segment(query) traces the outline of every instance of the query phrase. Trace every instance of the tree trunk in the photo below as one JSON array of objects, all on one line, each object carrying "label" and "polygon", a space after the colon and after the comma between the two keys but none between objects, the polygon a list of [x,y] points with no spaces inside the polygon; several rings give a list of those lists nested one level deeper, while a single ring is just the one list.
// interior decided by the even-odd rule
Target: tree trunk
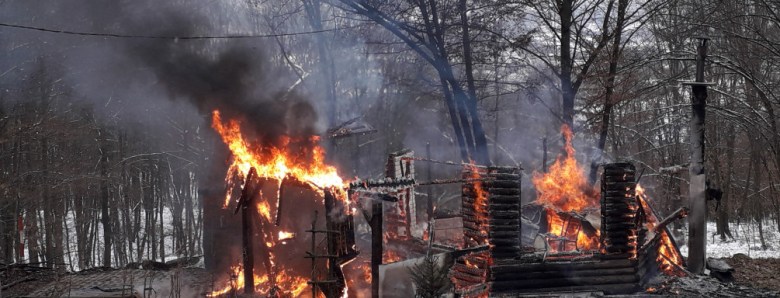
[{"label": "tree trunk", "polygon": [[100,143],[101,160],[100,167],[101,183],[100,181],[101,195],[100,201],[101,203],[101,222],[103,229],[103,239],[104,245],[102,266],[107,267],[111,267],[112,235],[111,222],[109,206],[109,175],[108,170],[109,154],[105,132],[99,130],[99,134],[101,138]]},{"label": "tree trunk", "polygon": [[558,13],[561,25],[560,30],[560,79],[562,95],[562,117],[564,124],[568,125],[573,131],[574,99],[575,95],[573,87],[572,78],[573,59],[571,53],[571,32],[573,8],[573,0],[563,0],[558,2]]},{"label": "tree trunk", "polygon": [[[628,4],[628,0],[619,0],[618,5],[617,15],[611,52],[609,60],[609,66],[608,75],[605,88],[604,104],[604,108],[602,112],[602,122],[599,131],[599,137],[597,145],[598,156],[603,156],[609,129],[611,115],[614,104],[613,94],[614,90],[617,72],[617,68],[621,53],[622,34],[625,20],[625,14]],[[591,164],[591,169],[589,179],[591,183],[595,183],[597,174],[599,160],[594,158]]]}]

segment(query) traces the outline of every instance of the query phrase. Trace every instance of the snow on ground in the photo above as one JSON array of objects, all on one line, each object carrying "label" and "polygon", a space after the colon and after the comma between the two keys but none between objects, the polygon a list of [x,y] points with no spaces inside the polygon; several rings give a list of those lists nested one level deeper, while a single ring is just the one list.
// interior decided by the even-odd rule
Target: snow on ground
[{"label": "snow on ground", "polygon": [[[780,232],[775,221],[767,219],[763,222],[764,232],[764,238],[767,248],[762,250],[757,222],[743,223],[731,223],[730,228],[734,239],[727,239],[727,241],[721,241],[719,236],[715,235],[716,227],[715,222],[708,222],[707,227],[708,235],[706,252],[708,257],[719,258],[731,257],[736,254],[744,254],[752,258],[780,258]],[[688,249],[685,241],[677,240],[681,253],[687,257],[688,253]],[[683,232],[688,232],[686,228]]]},{"label": "snow on ground", "polygon": [[[66,264],[66,268],[71,271],[76,272],[86,268],[79,268],[78,263],[78,256],[77,252],[78,248],[74,214],[72,210],[66,213],[65,222],[63,227],[64,231],[63,235],[65,243],[63,243],[65,250],[65,255],[63,259]],[[180,257],[174,252],[173,233],[173,217],[170,208],[163,208],[163,219],[165,250],[166,255],[164,259],[168,261]],[[93,228],[97,229],[93,245],[93,258],[97,265],[101,263],[103,251],[103,233],[102,224],[97,219]],[[151,260],[151,253],[147,247],[144,252],[144,256],[138,256],[136,251],[137,247],[134,246],[130,252],[131,261],[138,262],[145,260]],[[25,260],[22,262],[28,262],[29,258],[29,245],[25,242]],[[145,215],[142,209],[140,218],[142,228],[145,221]],[[139,238],[144,237],[144,232],[143,228],[138,234]],[[37,218],[42,219],[44,215],[41,211]],[[155,229],[159,233],[159,223],[157,223]],[[112,250],[112,255],[117,252],[115,246]],[[154,261],[162,261],[163,259],[159,257]],[[116,267],[118,264],[112,264]],[[123,243],[118,244],[123,246]]]}]

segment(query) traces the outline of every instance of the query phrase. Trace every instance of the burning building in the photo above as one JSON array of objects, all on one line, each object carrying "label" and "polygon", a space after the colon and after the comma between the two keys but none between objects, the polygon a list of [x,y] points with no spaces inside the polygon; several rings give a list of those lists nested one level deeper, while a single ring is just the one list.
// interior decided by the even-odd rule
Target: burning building
[{"label": "burning building", "polygon": [[[218,111],[214,111],[211,124],[231,151],[231,162],[225,178],[227,190],[221,203],[220,224],[227,235],[242,230],[242,239],[225,235],[215,235],[214,239],[226,242],[213,247],[221,254],[210,256],[215,260],[212,271],[224,270],[210,295],[217,296],[238,292],[257,293],[273,297],[285,297],[316,296],[315,291],[306,292],[310,285],[330,297],[347,295],[348,285],[341,268],[356,257],[353,222],[349,198],[344,188],[345,183],[338,175],[335,168],[324,163],[324,153],[316,137],[296,139],[286,136],[274,146],[260,143],[250,138],[236,119],[223,119]],[[232,214],[242,212],[240,226]]]},{"label": "burning building", "polygon": [[[464,297],[511,296],[526,293],[584,292],[595,291],[611,294],[633,293],[640,290],[647,281],[658,273],[677,275],[685,274],[681,255],[665,227],[668,222],[684,213],[684,209],[661,223],[648,203],[643,190],[637,182],[636,170],[631,163],[612,163],[603,166],[600,189],[596,189],[588,184],[574,156],[574,150],[571,144],[572,134],[568,127],[562,127],[565,138],[565,153],[558,158],[547,173],[534,173],[533,180],[538,196],[532,204],[520,207],[519,178],[509,171],[491,169],[473,176],[482,178],[464,184],[463,207],[465,246],[472,251],[458,257],[450,271],[456,293]],[[468,168],[467,173],[479,173]]]},{"label": "burning building", "polygon": [[[414,178],[414,160],[430,161],[414,157],[411,151],[392,153],[386,162],[386,179],[345,181],[324,159],[316,137],[299,139],[287,138],[274,146],[259,146],[248,139],[234,119],[223,119],[217,110],[213,115],[213,126],[230,150],[233,158],[226,176],[227,192],[222,202],[223,218],[242,210],[242,225],[225,226],[233,233],[243,228],[243,238],[226,240],[244,244],[222,254],[216,267],[226,272],[211,294],[217,296],[242,290],[277,297],[286,296],[337,297],[350,296],[350,284],[371,282],[375,294],[380,293],[380,272],[384,272],[386,284],[390,276],[409,272],[405,265],[394,265],[432,253],[447,255],[441,262],[448,269],[454,292],[464,297],[498,296],[559,291],[598,291],[608,293],[629,293],[638,291],[652,277],[659,273],[678,275],[685,274],[680,253],[665,227],[671,220],[684,215],[685,209],[665,220],[659,220],[647,201],[633,165],[629,163],[604,164],[599,189],[589,184],[575,158],[571,131],[564,126],[565,151],[545,173],[534,173],[532,179],[537,195],[533,204],[521,205],[521,168],[449,163],[463,168],[461,178],[421,182]],[[422,225],[416,213],[415,186],[454,183],[461,184],[461,244],[447,246],[435,241],[433,221]],[[353,212],[362,209],[370,226],[372,243],[371,262],[365,257],[355,265],[347,265],[357,258]],[[370,215],[355,201],[371,201]]]}]

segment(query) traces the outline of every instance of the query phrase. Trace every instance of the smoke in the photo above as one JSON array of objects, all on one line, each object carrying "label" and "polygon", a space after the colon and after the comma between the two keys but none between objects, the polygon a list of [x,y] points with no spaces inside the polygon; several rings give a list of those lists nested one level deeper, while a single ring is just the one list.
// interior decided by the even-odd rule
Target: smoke
[{"label": "smoke", "polygon": [[[316,133],[317,114],[312,105],[296,94],[286,92],[277,80],[284,71],[269,66],[268,59],[261,49],[247,41],[231,40],[208,43],[157,39],[151,40],[133,40],[125,44],[123,49],[131,59],[136,60],[155,76],[157,81],[168,93],[168,98],[185,100],[193,104],[201,114],[208,114],[218,109],[224,118],[240,120],[245,131],[256,134],[256,138],[264,144],[280,144],[282,136],[305,137]],[[213,30],[207,27],[207,19],[193,14],[183,14],[177,11],[169,11],[166,18],[143,20],[132,25],[140,27],[139,32],[157,36],[191,36],[204,35]]]}]

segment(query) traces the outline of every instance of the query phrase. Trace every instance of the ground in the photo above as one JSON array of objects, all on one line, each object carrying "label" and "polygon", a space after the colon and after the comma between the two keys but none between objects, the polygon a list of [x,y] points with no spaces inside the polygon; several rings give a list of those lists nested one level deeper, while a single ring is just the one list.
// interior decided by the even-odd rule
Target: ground
[{"label": "ground", "polygon": [[758,258],[754,259],[742,254],[737,254],[732,257],[722,259],[735,269],[734,275],[736,284],[759,288],[767,289],[776,291],[780,291],[780,259],[774,258]]},{"label": "ground", "polygon": [[[735,238],[723,242],[717,237],[709,237],[707,246],[708,256],[722,259],[735,269],[734,276],[735,280],[731,283],[722,283],[710,277],[701,276],[681,278],[667,278],[657,280],[652,293],[643,293],[639,296],[655,295],[668,296],[709,297],[780,297],[780,251],[777,244],[780,239],[780,234],[775,225],[768,221],[765,233],[766,249],[761,248],[755,224],[733,224],[732,228]],[[73,288],[86,289],[102,283],[106,279],[121,279],[131,271],[133,276],[138,275],[132,283],[137,293],[143,292],[143,279],[150,272],[143,270],[108,270],[92,269],[79,273],[66,273],[33,266],[19,265],[4,266],[0,263],[0,297],[14,297],[55,290],[63,285]],[[195,295],[211,290],[208,274],[201,268],[186,268],[182,273],[187,276],[183,278],[182,284],[189,286],[182,290]],[[171,291],[170,277],[175,275],[173,271],[156,273],[155,286],[158,296],[167,296]],[[715,229],[714,223],[710,223],[707,228],[712,233]],[[685,256],[688,250],[683,246],[681,250]],[[122,286],[122,281],[113,286]],[[191,297],[184,293],[181,297]],[[82,284],[88,280],[92,283]],[[189,279],[194,277],[198,282]]]},{"label": "ground", "polygon": [[212,291],[210,275],[202,268],[190,268],[172,269],[167,271],[134,269],[91,269],[76,273],[65,273],[43,268],[24,266],[6,267],[0,274],[2,284],[9,287],[2,290],[2,297],[109,297],[127,297],[131,295],[142,298],[146,292],[154,297],[204,297],[206,293]]}]

